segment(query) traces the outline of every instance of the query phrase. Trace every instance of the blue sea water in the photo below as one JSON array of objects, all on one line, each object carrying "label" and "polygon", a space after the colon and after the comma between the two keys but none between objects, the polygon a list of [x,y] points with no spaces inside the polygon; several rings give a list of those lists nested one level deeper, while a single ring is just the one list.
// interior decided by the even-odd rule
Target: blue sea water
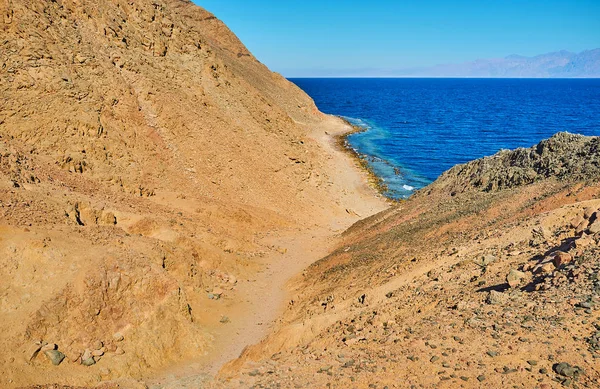
[{"label": "blue sea water", "polygon": [[389,189],[387,195],[393,198],[406,198],[416,190],[432,182],[444,171],[455,165],[495,153],[500,150],[531,146],[561,131],[590,135],[600,135],[600,79],[290,79],[312,97],[322,112],[341,116],[358,125],[365,127],[367,131],[350,135],[349,140],[352,147],[365,156],[376,174],[383,178]]}]

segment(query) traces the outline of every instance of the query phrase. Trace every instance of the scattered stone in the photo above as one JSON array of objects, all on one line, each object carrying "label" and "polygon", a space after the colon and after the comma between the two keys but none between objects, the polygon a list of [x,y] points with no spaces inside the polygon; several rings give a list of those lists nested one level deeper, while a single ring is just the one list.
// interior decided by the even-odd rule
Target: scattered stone
[{"label": "scattered stone", "polygon": [[220,323],[225,324],[230,322],[230,319],[226,316],[222,316],[221,320],[220,318]]},{"label": "scattered stone", "polygon": [[503,305],[508,302],[509,298],[509,296],[504,293],[493,290],[491,291],[490,291],[486,300],[487,303],[493,305]]},{"label": "scattered stone", "polygon": [[118,332],[113,335],[113,340],[117,341],[115,342],[120,342],[124,340],[124,336],[119,332]]},{"label": "scattered stone", "polygon": [[556,373],[562,376],[570,378],[576,378],[583,373],[583,370],[577,366],[572,366],[566,362],[562,362],[554,365],[553,368]]},{"label": "scattered stone", "polygon": [[577,227],[575,231],[576,234],[581,234],[587,229],[588,223],[587,221],[582,221]]},{"label": "scattered stone", "polygon": [[88,357],[90,358],[82,358],[81,364],[84,366],[91,366],[95,364],[96,362],[93,357]]},{"label": "scattered stone", "polygon": [[58,366],[64,360],[65,356],[62,352],[61,352],[57,350],[52,349],[44,351],[45,356],[51,361],[53,365]]},{"label": "scattered stone", "polygon": [[553,272],[556,268],[555,264],[552,262],[548,262],[537,268],[540,270],[536,273],[547,274],[549,274]]},{"label": "scattered stone", "polygon": [[571,220],[570,224],[571,228],[577,228],[581,223],[585,222],[585,220],[582,216],[578,216]]},{"label": "scattered stone", "polygon": [[81,353],[76,351],[68,351],[70,352],[66,352],[66,356],[69,361],[73,363],[80,362]]},{"label": "scattered stone", "polygon": [[515,287],[519,286],[524,279],[528,276],[524,273],[520,271],[513,269],[511,269],[506,278],[506,280],[510,287]]},{"label": "scattered stone", "polygon": [[589,225],[588,228],[589,233],[593,235],[594,234],[600,233],[600,218],[596,218],[594,222]]},{"label": "scattered stone", "polygon": [[101,349],[92,351],[92,356],[96,357],[97,356],[102,356],[104,355],[104,351],[103,348]]},{"label": "scattered stone", "polygon": [[558,268],[571,262],[573,258],[570,254],[564,252],[558,251],[554,256],[553,261],[554,265]]},{"label": "scattered stone", "polygon": [[115,349],[115,354],[118,355],[122,355],[126,352],[120,347],[117,347],[116,351]]},{"label": "scattered stone", "polygon": [[433,362],[431,363],[438,361],[440,358],[437,356],[432,356],[430,360],[430,362]]},{"label": "scattered stone", "polygon": [[480,261],[477,262],[480,266],[485,267],[496,261],[497,259],[494,255],[488,254],[485,255],[478,260]]},{"label": "scattered stone", "polygon": [[583,218],[586,219],[590,219],[592,215],[596,212],[596,209],[591,207],[586,207],[584,210]]},{"label": "scattered stone", "polygon": [[493,358],[494,357],[498,356],[499,354],[498,352],[490,350],[486,352],[487,355]]},{"label": "scattered stone", "polygon": [[536,360],[528,360],[527,363],[532,366],[536,366],[538,363],[538,361]]},{"label": "scattered stone", "polygon": [[102,348],[103,346],[104,345],[102,341],[98,340],[93,344],[93,348],[97,350]]},{"label": "scattered stone", "polygon": [[481,382],[485,381],[486,377],[483,375],[479,375],[477,378],[478,381]]}]

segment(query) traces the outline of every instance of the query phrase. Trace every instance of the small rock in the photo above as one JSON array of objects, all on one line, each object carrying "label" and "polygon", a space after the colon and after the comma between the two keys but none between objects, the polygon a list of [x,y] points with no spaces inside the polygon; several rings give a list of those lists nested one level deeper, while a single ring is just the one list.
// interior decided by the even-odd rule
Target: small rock
[{"label": "small rock", "polygon": [[579,367],[575,366],[574,367],[567,363],[563,362],[554,365],[553,368],[556,373],[562,376],[570,378],[577,377],[583,372]]},{"label": "small rock", "polygon": [[553,272],[556,268],[555,264],[552,262],[548,262],[539,267],[538,273],[545,274],[549,274]]},{"label": "small rock", "polygon": [[487,303],[493,305],[502,305],[508,302],[509,298],[509,296],[504,293],[493,290],[491,291],[490,291],[486,300]]},{"label": "small rock", "polygon": [[103,346],[103,342],[99,340],[98,339],[95,343],[94,341],[93,348],[97,350],[102,348]]},{"label": "small rock", "polygon": [[124,340],[124,336],[119,332],[118,332],[114,334],[113,333],[113,338],[116,342],[120,342]]},{"label": "small rock", "polygon": [[84,366],[91,366],[95,364],[96,362],[93,357],[91,357],[84,359],[82,358],[81,364]]},{"label": "small rock", "polygon": [[498,352],[490,350],[486,352],[487,355],[493,358],[494,357],[498,356],[499,354]]},{"label": "small rock", "polygon": [[223,316],[220,320],[220,323],[225,324],[230,322],[230,320],[227,316]]},{"label": "small rock", "polygon": [[586,207],[584,210],[583,218],[586,219],[590,219],[592,215],[596,212],[596,209],[592,207]]},{"label": "small rock", "polygon": [[497,258],[493,255],[489,254],[485,254],[480,260],[479,264],[484,267],[489,265],[497,260]]},{"label": "small rock", "polygon": [[92,351],[92,355],[95,357],[98,356],[102,356],[104,355],[104,351],[102,347],[101,349]]},{"label": "small rock", "polygon": [[571,220],[570,225],[573,228],[577,228],[581,223],[585,221],[585,220],[582,216],[578,216]]},{"label": "small rock", "polygon": [[121,347],[117,347],[117,348],[115,352],[116,355],[123,355],[125,352]]},{"label": "small rock", "polygon": [[506,278],[506,280],[510,287],[515,287],[520,285],[523,280],[527,278],[526,274],[520,271],[513,269],[512,268]]},{"label": "small rock", "polygon": [[81,358],[83,359],[81,360],[85,360],[93,357],[91,350],[87,349],[86,349],[83,354]]},{"label": "small rock", "polygon": [[52,349],[44,351],[44,353],[48,359],[52,362],[53,365],[57,366],[64,360],[65,356],[62,352],[59,351],[54,349]]},{"label": "small rock", "polygon": [[591,235],[595,234],[600,233],[600,218],[597,218],[595,221],[588,226],[588,230]]},{"label": "small rock", "polygon": [[432,363],[437,361],[438,359],[439,361],[439,357],[437,356],[432,356],[430,360],[431,363],[432,361]]},{"label": "small rock", "polygon": [[571,262],[573,258],[570,254],[563,252],[559,251],[554,255],[553,262],[554,264],[557,268]]},{"label": "small rock", "polygon": [[67,352],[66,355],[67,358],[70,362],[75,363],[80,361],[81,353],[76,351],[69,351],[71,352]]},{"label": "small rock", "polygon": [[477,378],[478,381],[481,382],[485,381],[486,377],[483,375],[479,375]]}]

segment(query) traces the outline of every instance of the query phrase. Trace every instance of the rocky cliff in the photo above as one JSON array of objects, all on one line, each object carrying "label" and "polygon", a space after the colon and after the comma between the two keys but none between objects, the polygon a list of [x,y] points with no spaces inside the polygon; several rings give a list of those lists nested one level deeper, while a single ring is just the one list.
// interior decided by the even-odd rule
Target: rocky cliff
[{"label": "rocky cliff", "polygon": [[258,62],[228,28],[210,13],[186,0],[0,0],[0,279],[0,349],[0,387],[12,387],[38,383],[94,384],[98,380],[146,376],[183,360],[198,358],[213,348],[223,311],[247,299],[236,290],[264,269],[266,259],[285,251],[261,239],[274,231],[297,230],[305,225],[327,225],[332,214],[345,215],[353,189],[340,180],[332,165],[321,125],[327,120],[302,91]]}]

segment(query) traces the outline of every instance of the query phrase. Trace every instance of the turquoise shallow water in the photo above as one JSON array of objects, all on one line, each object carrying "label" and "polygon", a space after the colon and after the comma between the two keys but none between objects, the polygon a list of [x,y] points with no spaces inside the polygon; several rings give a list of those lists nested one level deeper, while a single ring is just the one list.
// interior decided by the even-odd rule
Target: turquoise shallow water
[{"label": "turquoise shallow water", "polygon": [[531,146],[559,131],[565,131],[587,135],[600,135],[600,79],[291,79],[312,97],[321,111],[345,117],[354,124],[365,127],[367,131],[351,135],[349,139],[351,146],[366,156],[375,173],[382,177],[389,189],[387,195],[393,198],[405,198],[434,180],[444,171],[455,165],[495,153],[500,150]]}]

